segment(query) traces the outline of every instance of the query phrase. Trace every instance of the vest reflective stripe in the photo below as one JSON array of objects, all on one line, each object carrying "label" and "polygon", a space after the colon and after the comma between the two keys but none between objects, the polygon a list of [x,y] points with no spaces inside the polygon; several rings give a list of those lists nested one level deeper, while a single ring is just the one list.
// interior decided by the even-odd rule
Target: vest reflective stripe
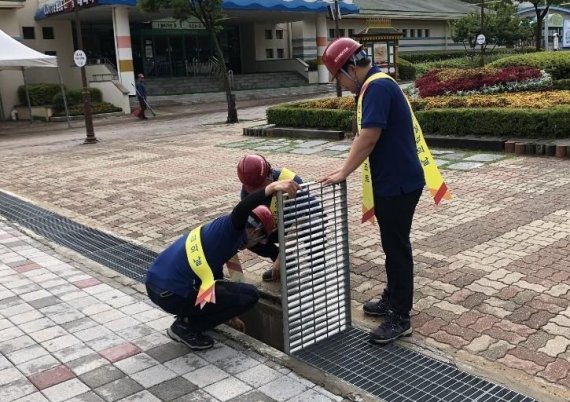
[{"label": "vest reflective stripe", "polygon": [[[421,127],[414,113],[409,100],[405,97],[409,108],[413,124],[414,136],[419,160],[424,172],[424,176],[429,190],[434,198],[435,203],[438,204],[442,199],[451,200],[451,195],[425,141]],[[363,213],[361,223],[374,218],[374,201],[369,158],[366,158],[362,166],[362,189],[363,193],[362,206]],[[358,135],[362,128],[362,111],[364,94],[371,82],[380,79],[389,79],[396,82],[393,78],[384,73],[375,73],[368,78],[363,85],[358,98],[357,107],[357,125]]]},{"label": "vest reflective stripe", "polygon": [[[295,173],[290,170],[286,168],[282,168],[278,178],[278,181],[287,180],[293,180],[296,175],[296,173]],[[273,196],[271,200],[270,207],[273,217],[275,222],[277,222],[278,216],[277,218],[278,213],[277,208],[277,197]]]},{"label": "vest reflective stripe", "polygon": [[190,232],[185,243],[185,247],[189,265],[191,270],[198,276],[201,281],[200,287],[196,299],[195,305],[199,305],[202,309],[207,302],[215,303],[215,282],[212,270],[207,261],[203,251],[201,239],[201,225]]}]

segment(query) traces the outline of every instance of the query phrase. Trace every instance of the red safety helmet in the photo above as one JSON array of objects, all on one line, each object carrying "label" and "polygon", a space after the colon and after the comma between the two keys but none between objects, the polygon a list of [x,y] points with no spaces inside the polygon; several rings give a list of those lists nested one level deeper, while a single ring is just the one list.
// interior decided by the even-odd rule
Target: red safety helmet
[{"label": "red safety helmet", "polygon": [[264,205],[261,205],[253,209],[248,219],[248,223],[256,229],[263,228],[266,236],[269,236],[273,231],[275,226],[274,221],[273,215],[268,207]]},{"label": "red safety helmet", "polygon": [[266,179],[269,175],[271,171],[271,166],[263,156],[256,154],[252,154],[246,155],[239,161],[237,168],[237,174],[239,179],[243,185],[246,192],[250,193],[262,187]]},{"label": "red safety helmet", "polygon": [[335,78],[341,68],[350,60],[352,56],[362,48],[361,44],[350,38],[343,37],[335,40],[328,45],[323,54],[322,61],[329,71],[333,79]]}]

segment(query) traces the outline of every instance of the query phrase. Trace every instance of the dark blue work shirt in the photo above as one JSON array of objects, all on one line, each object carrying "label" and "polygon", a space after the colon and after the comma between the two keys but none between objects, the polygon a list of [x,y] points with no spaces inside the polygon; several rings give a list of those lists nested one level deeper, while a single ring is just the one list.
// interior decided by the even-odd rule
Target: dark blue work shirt
[{"label": "dark blue work shirt", "polygon": [[[410,109],[404,95],[396,82],[388,79],[379,79],[370,83],[364,95],[362,109],[362,128],[382,128],[382,133],[374,148],[369,156],[374,194],[377,197],[393,196],[410,193],[421,188],[425,185],[425,180],[423,170],[418,158]],[[368,73],[366,78],[381,71],[378,67],[372,67]]]},{"label": "dark blue work shirt", "polygon": [[[191,269],[188,262],[185,246],[188,232],[159,254],[148,270],[146,282],[151,285],[164,291],[169,291],[183,297],[187,297],[195,289],[199,288],[201,281]],[[223,279],[223,265],[238,252],[239,247],[246,243],[246,235],[245,230],[237,230],[232,223],[231,215],[224,215],[204,225],[201,230],[201,239],[204,254],[216,280]]]}]

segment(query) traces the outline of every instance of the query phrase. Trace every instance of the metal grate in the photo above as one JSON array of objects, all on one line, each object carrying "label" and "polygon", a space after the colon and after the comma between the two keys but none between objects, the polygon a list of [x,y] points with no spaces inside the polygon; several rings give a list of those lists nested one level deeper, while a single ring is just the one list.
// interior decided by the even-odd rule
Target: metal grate
[{"label": "metal grate", "polygon": [[93,229],[4,193],[0,192],[0,213],[8,219],[17,223],[56,243],[76,251],[85,256],[114,270],[140,282],[144,282],[148,266],[158,256],[154,252],[98,230]]},{"label": "metal grate", "polygon": [[285,349],[286,353],[292,353],[347,329],[351,322],[350,309],[350,299],[346,183],[324,187],[316,183],[305,183],[295,199],[287,199],[282,194],[278,196],[280,250],[280,259],[282,270],[282,297]]},{"label": "metal grate", "polygon": [[[311,183],[303,185],[303,190],[294,201],[278,196],[281,262],[286,271],[282,278],[285,343],[285,350],[307,363],[347,381],[386,401],[393,402],[468,402],[536,402],[536,400],[461,371],[453,366],[436,360],[396,344],[390,344],[382,347],[368,343],[368,334],[358,328],[351,328],[346,184],[325,187]],[[143,283],[148,265],[156,258],[156,253],[100,231],[90,228],[4,193],[0,192],[0,213],[7,218],[83,255],[131,278]]]},{"label": "metal grate", "polygon": [[357,328],[351,329],[296,353],[296,356],[307,363],[343,379],[386,401],[393,402],[435,402],[439,401],[452,402],[465,402],[469,401],[486,402],[536,402],[535,399],[519,394],[504,387],[466,373],[449,364],[444,363],[395,344],[380,346],[369,343],[367,333]]}]

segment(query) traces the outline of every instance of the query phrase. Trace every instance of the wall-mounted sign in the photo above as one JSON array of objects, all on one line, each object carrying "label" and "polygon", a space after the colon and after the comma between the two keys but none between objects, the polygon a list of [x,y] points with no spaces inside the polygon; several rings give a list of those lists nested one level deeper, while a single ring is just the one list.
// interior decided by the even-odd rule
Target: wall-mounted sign
[{"label": "wall-mounted sign", "polygon": [[76,50],[74,53],[73,57],[75,65],[79,67],[83,67],[86,65],[87,59],[85,52],[82,50]]},{"label": "wall-mounted sign", "polygon": [[189,30],[204,30],[205,28],[203,24],[197,19],[193,18],[181,21],[176,19],[169,18],[165,19],[156,20],[152,21],[152,29]]},{"label": "wall-mounted sign", "polygon": [[91,7],[97,5],[97,0],[50,0],[42,4],[43,11],[45,16],[66,13],[74,11],[75,1],[77,2],[79,8],[86,8]]}]

